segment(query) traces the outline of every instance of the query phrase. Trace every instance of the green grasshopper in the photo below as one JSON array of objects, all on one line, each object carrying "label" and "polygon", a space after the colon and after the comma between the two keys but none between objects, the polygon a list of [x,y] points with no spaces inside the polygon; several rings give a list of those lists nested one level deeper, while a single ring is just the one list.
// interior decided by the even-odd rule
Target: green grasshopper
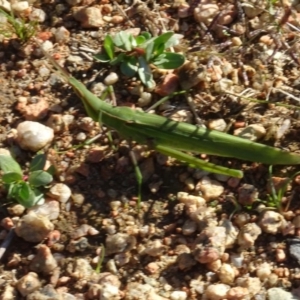
[{"label": "green grasshopper", "polygon": [[116,130],[120,135],[129,140],[135,141],[141,144],[146,144],[165,155],[173,157],[193,167],[202,169],[213,173],[217,173],[239,178],[243,178],[243,172],[239,170],[231,169],[206,162],[189,154],[188,152],[209,154],[219,156],[235,158],[243,160],[273,165],[293,165],[300,164],[300,156],[271,147],[228,134],[208,129],[182,122],[176,122],[165,117],[136,110],[126,107],[116,107],[100,99],[92,93],[80,82],[70,75],[51,57],[47,54],[45,54],[66,82],[70,85],[81,100],[88,115],[94,120],[102,123],[109,128]]}]

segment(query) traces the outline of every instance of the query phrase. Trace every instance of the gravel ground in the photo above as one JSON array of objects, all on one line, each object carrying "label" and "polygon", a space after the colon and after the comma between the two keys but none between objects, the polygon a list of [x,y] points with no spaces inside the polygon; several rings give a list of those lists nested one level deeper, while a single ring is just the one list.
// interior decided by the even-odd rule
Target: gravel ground
[{"label": "gravel ground", "polygon": [[[159,107],[156,112],[176,120],[199,124],[293,152],[299,152],[299,70],[300,4],[289,0],[181,1],[134,1],[88,0],[3,2],[0,6],[23,18],[28,25],[31,19],[36,21],[35,38],[22,43],[7,20],[0,18],[0,79],[2,88],[0,92],[0,147],[12,151],[25,172],[37,149],[20,126],[38,132],[39,143],[44,143],[49,165],[56,166],[55,180],[47,191],[45,204],[27,209],[6,199],[7,193],[2,185],[0,192],[3,205],[0,210],[2,244],[0,248],[1,265],[0,290],[2,300],[17,299],[76,299],[175,300],[196,299],[217,300],[224,299],[233,300],[268,299],[273,300],[300,299],[300,207],[299,203],[300,177],[294,175],[298,168],[275,166],[270,178],[268,166],[224,158],[201,156],[209,161],[245,171],[242,180],[190,168],[134,142],[129,144],[114,132],[108,137],[107,130],[87,116],[80,101],[72,90],[53,69],[37,43],[50,54],[71,74],[97,95],[101,94],[103,84],[118,75],[114,88],[116,105],[147,109],[162,97],[180,89],[191,89],[187,95],[177,95]],[[155,89],[148,91],[138,79],[124,77],[118,68],[94,62],[93,55],[101,50],[105,33],[149,31],[154,37],[167,30],[182,35],[181,43],[174,50],[185,54],[186,64],[178,70],[168,72],[158,69],[154,71]],[[137,209],[137,183],[129,155],[130,148],[134,151],[143,176],[141,209]],[[272,183],[277,192],[291,179],[284,194],[279,196],[278,205],[274,207],[276,201],[271,197]],[[76,146],[96,136],[94,143],[80,147]]]}]

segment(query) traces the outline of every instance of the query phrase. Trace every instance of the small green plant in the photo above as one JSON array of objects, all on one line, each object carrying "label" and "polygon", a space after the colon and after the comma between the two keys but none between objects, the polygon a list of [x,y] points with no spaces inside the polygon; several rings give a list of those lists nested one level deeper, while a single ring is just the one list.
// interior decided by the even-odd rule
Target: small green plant
[{"label": "small green plant", "polygon": [[180,54],[166,51],[167,49],[176,45],[179,43],[179,37],[172,32],[167,32],[157,37],[151,37],[150,33],[146,32],[141,33],[139,36],[135,37],[131,34],[125,31],[122,31],[113,36],[107,34],[104,40],[104,52],[95,55],[94,58],[99,61],[106,63],[108,62],[112,65],[116,65],[120,64],[120,69],[123,74],[129,77],[133,76],[137,73],[141,81],[149,88],[153,88],[155,85],[150,66],[152,64],[159,68],[166,69],[175,69],[181,66],[185,60],[184,56]]},{"label": "small green plant", "polygon": [[30,164],[28,175],[24,175],[22,171],[20,166],[12,156],[8,154],[0,154],[0,169],[4,172],[1,179],[5,187],[8,192],[8,198],[15,200],[27,208],[37,204],[42,204],[44,199],[44,195],[42,191],[42,188],[50,184],[53,179],[52,174],[54,170],[53,166],[51,166],[45,171],[42,169],[45,167],[46,159],[46,154],[39,154],[34,157]]},{"label": "small green plant", "polygon": [[[281,212],[283,211],[282,204],[282,199],[287,190],[287,189],[289,185],[293,180],[294,178],[300,174],[300,172],[298,172],[294,173],[291,177],[287,179],[281,187],[276,191],[273,180],[272,179],[272,164],[269,168],[269,180],[271,191],[271,193],[268,197],[267,203],[269,207],[272,207],[277,209]],[[288,209],[289,203],[288,204],[286,207],[286,211]]]},{"label": "small green plant", "polygon": [[101,274],[101,271],[103,263],[105,256],[105,248],[103,244],[101,244],[101,248],[98,259],[97,265],[95,271],[95,272],[99,274],[100,272]]},{"label": "small green plant", "polygon": [[23,44],[27,42],[36,32],[38,23],[37,21],[29,21],[28,23],[22,18],[18,18],[12,13],[8,13],[2,9],[0,9],[0,15],[3,15],[7,20],[7,22],[3,23],[0,24],[0,34],[1,34],[6,37],[12,37],[14,33],[20,40]]}]

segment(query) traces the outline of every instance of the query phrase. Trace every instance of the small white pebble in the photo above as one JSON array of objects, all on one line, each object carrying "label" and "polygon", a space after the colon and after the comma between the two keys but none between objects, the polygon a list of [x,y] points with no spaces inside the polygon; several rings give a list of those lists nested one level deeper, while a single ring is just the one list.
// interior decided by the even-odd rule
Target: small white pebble
[{"label": "small white pebble", "polygon": [[81,132],[76,135],[76,140],[81,141],[85,141],[87,136],[86,135],[84,132]]},{"label": "small white pebble", "polygon": [[115,84],[118,80],[119,78],[117,74],[113,72],[110,73],[110,74],[105,77],[104,82],[107,85],[111,85]]},{"label": "small white pebble", "polygon": [[227,125],[224,119],[217,119],[215,120],[211,120],[208,125],[208,128],[214,130],[220,131],[224,131],[226,129]]},{"label": "small white pebble", "polygon": [[276,261],[279,262],[284,262],[286,259],[286,254],[284,250],[282,249],[276,249]]},{"label": "small white pebble", "polygon": [[13,3],[11,7],[15,14],[16,13],[21,13],[23,11],[28,9],[29,7],[29,2],[27,1],[21,1]]},{"label": "small white pebble", "polygon": [[38,71],[40,76],[43,77],[48,77],[50,75],[50,71],[47,67],[43,66],[39,68]]},{"label": "small white pebble", "polygon": [[48,53],[52,51],[54,47],[52,42],[47,40],[47,41],[44,42],[41,47],[42,47],[43,51]]},{"label": "small white pebble", "polygon": [[41,149],[47,145],[51,143],[54,137],[54,133],[53,129],[43,125],[37,122],[29,121],[24,121],[19,124],[17,128],[17,139],[19,144],[21,148],[35,152]]},{"label": "small white pebble", "polygon": [[62,203],[66,203],[69,199],[71,196],[71,192],[70,188],[66,185],[62,183],[57,183],[51,187],[48,193],[49,196],[58,201]]},{"label": "small white pebble", "polygon": [[268,279],[271,274],[271,268],[269,263],[265,262],[266,263],[263,263],[259,266],[258,267],[256,271],[256,274],[258,278],[262,281],[266,280],[267,279]]},{"label": "small white pebble", "polygon": [[42,23],[44,22],[46,18],[46,14],[42,9],[38,8],[32,8],[32,11],[29,16],[29,20],[33,21],[37,21],[38,23]]},{"label": "small white pebble", "polygon": [[186,300],[187,298],[187,293],[184,291],[175,291],[171,293],[170,298],[172,300]]},{"label": "small white pebble", "polygon": [[227,284],[232,284],[234,282],[235,276],[235,271],[233,267],[229,264],[224,263],[219,270],[218,276],[219,276],[221,282]]},{"label": "small white pebble", "polygon": [[151,102],[152,98],[152,94],[147,92],[142,92],[140,98],[138,100],[138,105],[141,107],[148,106]]},{"label": "small white pebble", "polygon": [[57,43],[61,43],[63,44],[68,42],[69,41],[70,33],[65,27],[61,26],[62,27],[57,28],[54,34],[55,38],[55,40]]},{"label": "small white pebble", "polygon": [[23,297],[25,297],[36,290],[40,288],[41,284],[37,274],[33,272],[30,272],[18,280],[17,284],[17,288],[20,293]]},{"label": "small white pebble", "polygon": [[228,285],[224,284],[214,284],[209,286],[208,286],[205,292],[205,296],[210,300],[217,300],[226,299],[226,295],[230,288]]}]

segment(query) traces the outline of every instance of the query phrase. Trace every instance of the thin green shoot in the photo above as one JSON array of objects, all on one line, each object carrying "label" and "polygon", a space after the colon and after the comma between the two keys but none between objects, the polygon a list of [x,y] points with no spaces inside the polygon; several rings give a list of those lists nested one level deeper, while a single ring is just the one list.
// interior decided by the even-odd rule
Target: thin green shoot
[{"label": "thin green shoot", "polygon": [[12,37],[14,33],[19,39],[20,39],[21,43],[25,43],[29,41],[31,37],[33,37],[35,34],[37,30],[38,22],[36,21],[31,21],[27,22],[22,18],[16,18],[12,11],[11,14],[7,13],[7,12],[0,8],[0,14],[2,14],[7,20],[8,24],[1,24],[0,31],[0,33],[6,37]]},{"label": "thin green shoot", "polygon": [[181,90],[183,91],[174,92],[169,95],[164,97],[155,103],[150,107],[146,110],[145,111],[145,112],[149,112],[149,111],[153,110],[162,104],[175,96],[187,93],[187,91],[185,90]]},{"label": "thin green shoot", "polygon": [[142,199],[142,183],[143,179],[142,174],[138,165],[134,152],[131,150],[129,153],[134,167],[135,175],[137,180],[138,188],[138,199],[137,206],[139,212],[140,208],[140,207]]},{"label": "thin green shoot", "polygon": [[101,271],[103,263],[105,256],[105,248],[103,244],[101,244],[101,249],[100,251],[98,260],[97,265],[95,271],[95,272],[99,274],[100,272],[101,274]]},{"label": "thin green shoot", "polygon": [[[269,166],[269,182],[271,191],[271,195],[269,195],[268,200],[268,204],[270,207],[274,207],[280,211],[281,212],[283,211],[282,204],[282,200],[286,192],[289,185],[293,180],[294,178],[300,174],[300,171],[295,173],[289,178],[286,181],[281,188],[278,189],[278,192],[276,192],[276,187],[275,189],[274,183],[272,179],[272,175],[273,165]],[[287,210],[289,205],[289,203],[285,208],[285,210]]]}]

